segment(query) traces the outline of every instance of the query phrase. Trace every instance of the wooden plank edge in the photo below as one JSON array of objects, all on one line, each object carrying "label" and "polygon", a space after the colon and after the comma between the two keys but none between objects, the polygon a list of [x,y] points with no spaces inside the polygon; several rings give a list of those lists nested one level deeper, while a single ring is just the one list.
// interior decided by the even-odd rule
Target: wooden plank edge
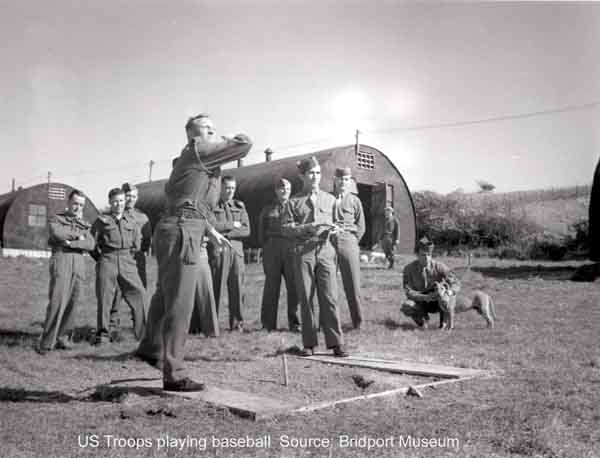
[{"label": "wooden plank edge", "polygon": [[[457,379],[466,376],[471,376],[478,375],[484,371],[475,369],[457,368],[453,368],[453,373],[436,370],[417,369],[402,367],[401,362],[381,363],[388,366],[386,367],[377,366],[374,362],[355,360],[348,358],[321,357],[317,355],[305,357],[298,357],[300,358],[328,364],[334,364],[352,367],[359,367],[393,373],[399,373],[403,374]],[[417,363],[425,365],[425,363]]]}]

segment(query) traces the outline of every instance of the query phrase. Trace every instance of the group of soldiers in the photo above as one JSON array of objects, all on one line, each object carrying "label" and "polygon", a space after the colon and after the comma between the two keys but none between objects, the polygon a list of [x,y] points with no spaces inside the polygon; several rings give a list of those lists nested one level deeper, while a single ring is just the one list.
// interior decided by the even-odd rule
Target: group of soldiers
[{"label": "group of soldiers", "polygon": [[[131,183],[109,190],[110,211],[100,215],[92,225],[82,220],[85,196],[76,189],[69,195],[69,209],[51,218],[49,243],[53,252],[50,263],[50,297],[39,352],[69,348],[68,336],[73,327],[73,312],[82,291],[85,268],[83,254],[88,251],[96,261],[96,295],[98,304],[96,344],[101,345],[113,339],[119,325],[117,312],[122,299],[131,309],[135,336],[141,342],[134,356],[163,370],[164,390],[183,391],[201,390],[204,386],[188,377],[183,360],[185,343],[189,331],[200,331],[209,336],[218,336],[218,312],[227,286],[230,330],[244,330],[244,261],[242,240],[250,235],[249,219],[243,202],[235,199],[236,181],[232,176],[220,177],[220,165],[245,157],[252,145],[248,137],[240,133],[233,138],[217,137],[210,116],[202,114],[190,119],[186,125],[187,143],[179,157],[173,161],[173,169],[165,186],[167,205],[152,234],[147,216],[135,208],[138,191]],[[359,242],[365,231],[365,220],[361,201],[352,190],[353,181],[349,166],[335,171],[333,194],[321,189],[321,166],[313,156],[298,163],[298,172],[304,186],[299,194],[291,196],[291,182],[281,177],[274,184],[275,200],[260,212],[258,239],[262,246],[265,278],[260,317],[263,328],[268,331],[276,330],[281,277],[285,280],[287,292],[287,318],[289,330],[302,334],[302,356],[312,355],[318,345],[318,330],[323,331],[326,347],[339,357],[347,356],[337,303],[337,272],[339,267],[354,329],[360,329],[363,320],[360,285]],[[431,274],[449,276],[449,271],[432,263],[430,257],[425,264],[403,273],[409,302],[402,309],[421,326],[426,322],[429,303],[437,300],[432,296],[417,296],[427,285],[416,284]],[[391,207],[386,209],[386,220],[381,242],[392,269],[394,247],[398,242],[398,223]],[[148,308],[146,302],[146,258],[151,245],[158,262],[158,281]],[[314,306],[315,295],[319,309],[317,316]]]}]

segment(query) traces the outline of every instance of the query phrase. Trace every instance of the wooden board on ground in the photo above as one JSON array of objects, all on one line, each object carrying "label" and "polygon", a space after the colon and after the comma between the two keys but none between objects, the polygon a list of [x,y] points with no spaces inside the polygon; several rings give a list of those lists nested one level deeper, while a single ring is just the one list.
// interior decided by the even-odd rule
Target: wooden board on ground
[{"label": "wooden board on ground", "polygon": [[[180,392],[164,391],[163,393],[169,395],[173,395],[201,401],[217,406],[226,408],[231,411],[243,417],[255,420],[271,417],[278,414],[286,413],[296,410],[300,405],[274,398],[211,386],[207,386],[206,390],[194,392]],[[140,388],[148,388],[160,390],[162,387],[162,377],[150,380],[146,379],[137,380],[133,379],[126,381],[114,381],[109,385],[114,388],[121,387],[125,389]]]},{"label": "wooden board on ground", "polygon": [[481,375],[485,372],[480,370],[462,368],[432,364],[371,358],[364,356],[354,355],[344,358],[333,357],[329,354],[318,354],[308,357],[302,357],[305,359],[324,363],[365,368],[384,371],[393,373],[397,373],[445,378],[453,378],[472,377],[477,375]]}]

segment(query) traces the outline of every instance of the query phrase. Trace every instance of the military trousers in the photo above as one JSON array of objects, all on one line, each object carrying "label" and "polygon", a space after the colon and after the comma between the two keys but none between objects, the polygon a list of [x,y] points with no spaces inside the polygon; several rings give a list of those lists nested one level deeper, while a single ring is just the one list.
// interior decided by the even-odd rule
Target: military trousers
[{"label": "military trousers", "polygon": [[51,257],[49,263],[50,282],[49,287],[49,302],[47,307],[43,333],[41,337],[40,348],[49,350],[55,347],[57,339],[65,337],[73,330],[74,312],[80,301],[85,278],[85,260],[83,255],[79,253],[57,251]]},{"label": "military trousers", "polygon": [[350,232],[341,232],[336,236],[334,241],[343,285],[354,329],[359,328],[362,322],[362,305],[360,279],[360,249],[356,235]]},{"label": "military trousers", "polygon": [[381,245],[387,259],[390,264],[390,267],[392,267],[394,263],[394,241],[391,235],[384,235],[381,241]]},{"label": "military trousers", "polygon": [[[210,260],[212,272],[213,284],[217,314],[224,298],[225,285],[226,285],[228,294],[229,322],[230,329],[243,322],[242,311],[244,300],[244,291],[243,291],[245,272],[244,255],[234,248],[223,246],[217,250],[215,250],[211,256]],[[240,244],[240,252],[241,250],[241,242],[237,241],[231,241],[232,244]]]},{"label": "military trousers", "polygon": [[192,315],[189,332],[195,334],[202,332],[206,337],[215,337],[219,336],[219,330],[218,317],[212,281],[212,276],[206,247],[202,246],[199,260],[200,264],[198,282],[197,286],[195,304]]},{"label": "military trousers", "polygon": [[[120,319],[119,315],[123,302],[123,296],[120,289],[117,288],[114,300],[110,311],[109,328],[110,331],[118,331],[120,328]],[[134,257],[138,273],[141,281],[145,289],[147,290],[147,279],[146,254],[141,251],[136,251]]]},{"label": "military trousers", "polygon": [[261,322],[264,329],[273,330],[277,329],[277,324],[278,306],[280,294],[281,279],[282,275],[285,281],[287,295],[287,315],[288,325],[290,329],[296,328],[300,323],[298,315],[298,298],[296,292],[296,288],[294,268],[294,245],[290,240],[280,237],[270,237],[265,244],[263,248],[263,257],[262,262],[265,275],[265,281],[263,291],[261,310]]},{"label": "military trousers", "polygon": [[420,301],[406,300],[401,306],[401,311],[408,317],[412,319],[419,327],[429,323],[429,313],[439,313],[441,309],[438,301]]},{"label": "military trousers", "polygon": [[96,294],[98,303],[97,318],[97,335],[109,335],[110,314],[114,301],[117,289],[121,290],[124,300],[130,306],[134,327],[134,333],[137,339],[141,339],[145,326],[146,291],[139,277],[135,260],[129,250],[124,249],[111,252],[103,253],[96,265]]},{"label": "military trousers", "polygon": [[[333,246],[329,240],[323,242],[307,242],[298,244],[295,248],[296,284],[301,307],[302,331],[303,344],[306,349],[318,346],[318,332],[319,324],[323,332],[327,348],[343,345],[343,335],[336,303],[337,299],[337,275],[336,254]],[[314,303],[315,294],[317,296],[319,307],[319,319],[316,318]]]},{"label": "military trousers", "polygon": [[160,355],[159,359],[163,361],[163,377],[165,381],[172,382],[186,377],[184,358],[185,344],[197,295],[200,275],[208,276],[209,272],[203,270],[201,259],[202,240],[207,228],[207,222],[203,219],[189,219],[170,216],[159,220],[154,233],[154,245],[158,263],[158,288],[152,302],[150,317],[152,323],[139,351],[148,356]]}]

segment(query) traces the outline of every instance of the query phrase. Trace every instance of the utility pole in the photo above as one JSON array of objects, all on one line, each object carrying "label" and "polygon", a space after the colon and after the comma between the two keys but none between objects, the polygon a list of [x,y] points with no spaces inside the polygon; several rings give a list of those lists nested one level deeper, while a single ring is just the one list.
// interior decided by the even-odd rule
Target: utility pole
[{"label": "utility pole", "polygon": [[149,162],[149,174],[148,179],[149,177],[149,182],[153,181],[152,180],[152,169],[155,163],[155,161],[151,160]]},{"label": "utility pole", "polygon": [[12,192],[14,192],[16,188],[16,183],[15,178],[12,178]]},{"label": "utility pole", "polygon": [[359,136],[361,132],[357,129],[355,131],[355,154],[357,157],[360,150],[359,137]]}]

